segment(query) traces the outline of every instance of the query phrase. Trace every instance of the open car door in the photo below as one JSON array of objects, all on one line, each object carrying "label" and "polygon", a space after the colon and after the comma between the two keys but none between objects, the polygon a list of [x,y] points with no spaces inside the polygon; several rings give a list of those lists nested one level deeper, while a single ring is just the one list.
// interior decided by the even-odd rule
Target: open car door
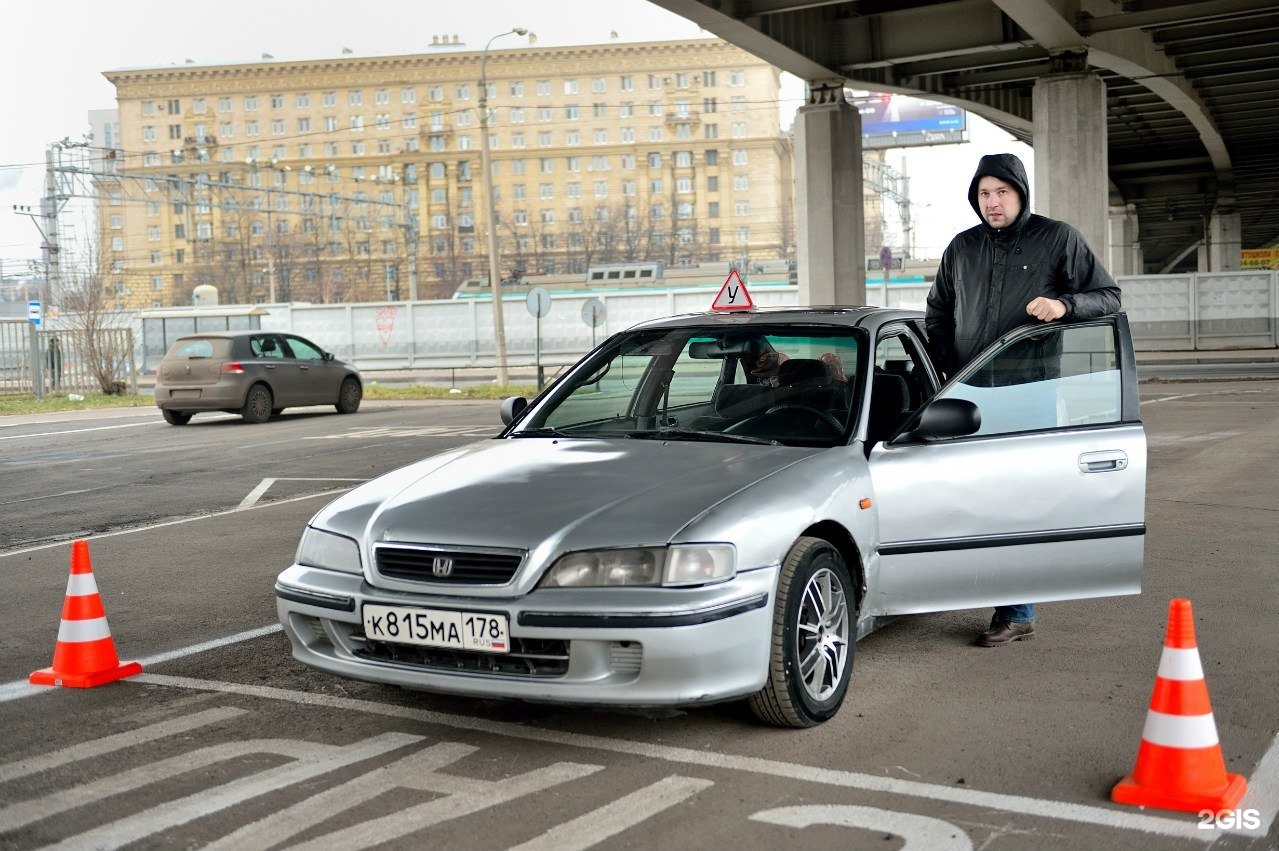
[{"label": "open car door", "polygon": [[[872,447],[869,460],[879,527],[877,589],[868,603],[872,614],[899,614],[1139,593],[1145,534],[1146,439],[1139,415],[1137,379],[1126,316],[1120,314],[1084,322],[1028,326],[1006,335],[947,384],[894,439]],[[974,433],[947,437],[911,435],[911,430],[932,403],[946,398],[976,404],[981,424]]]}]

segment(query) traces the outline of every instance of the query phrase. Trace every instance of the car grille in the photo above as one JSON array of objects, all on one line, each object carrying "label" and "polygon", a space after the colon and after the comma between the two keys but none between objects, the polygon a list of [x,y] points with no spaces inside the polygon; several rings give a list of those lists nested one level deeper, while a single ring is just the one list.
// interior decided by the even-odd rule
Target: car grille
[{"label": "car grille", "polygon": [[[505,675],[536,678],[561,677],[567,672],[569,664],[568,642],[563,640],[512,638],[510,653],[496,654],[371,641],[365,640],[363,646],[356,646],[352,652],[357,657],[377,662],[416,666],[443,671]],[[361,635],[352,633],[351,638],[359,640]]]},{"label": "car grille", "polygon": [[483,551],[385,544],[377,544],[373,547],[378,573],[385,577],[416,582],[464,585],[502,585],[511,582],[523,560],[524,553],[516,551]]}]

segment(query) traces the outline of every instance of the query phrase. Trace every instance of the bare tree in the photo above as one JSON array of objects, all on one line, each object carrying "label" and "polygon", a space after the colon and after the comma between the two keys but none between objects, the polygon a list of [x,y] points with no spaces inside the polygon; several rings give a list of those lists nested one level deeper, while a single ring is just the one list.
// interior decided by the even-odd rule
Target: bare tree
[{"label": "bare tree", "polygon": [[131,324],[124,310],[112,299],[117,283],[109,279],[104,262],[95,246],[90,246],[81,257],[81,264],[64,267],[61,286],[62,323],[71,331],[71,347],[64,347],[64,356],[77,363],[93,377],[105,395],[123,395],[127,386],[125,379],[129,374],[133,348]]}]

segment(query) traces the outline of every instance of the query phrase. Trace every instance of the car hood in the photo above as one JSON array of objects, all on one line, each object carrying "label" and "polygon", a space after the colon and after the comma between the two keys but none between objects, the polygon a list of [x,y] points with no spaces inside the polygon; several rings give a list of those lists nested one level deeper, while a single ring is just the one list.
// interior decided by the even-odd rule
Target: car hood
[{"label": "car hood", "polygon": [[315,523],[369,542],[390,541],[564,551],[602,546],[653,545],[671,542],[686,525],[724,499],[811,455],[813,450],[779,446],[627,439],[612,440],[521,438],[489,441],[403,468],[360,487],[322,511]]}]

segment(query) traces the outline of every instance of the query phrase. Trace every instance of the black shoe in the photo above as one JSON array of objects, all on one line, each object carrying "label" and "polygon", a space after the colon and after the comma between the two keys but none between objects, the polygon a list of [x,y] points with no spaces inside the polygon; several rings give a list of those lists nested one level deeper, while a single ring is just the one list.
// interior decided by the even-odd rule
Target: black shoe
[{"label": "black shoe", "polygon": [[1034,639],[1034,622],[1016,622],[1002,621],[996,623],[992,623],[992,627],[981,634],[975,642],[978,647],[996,647],[1005,645],[1013,641],[1030,640]]}]

